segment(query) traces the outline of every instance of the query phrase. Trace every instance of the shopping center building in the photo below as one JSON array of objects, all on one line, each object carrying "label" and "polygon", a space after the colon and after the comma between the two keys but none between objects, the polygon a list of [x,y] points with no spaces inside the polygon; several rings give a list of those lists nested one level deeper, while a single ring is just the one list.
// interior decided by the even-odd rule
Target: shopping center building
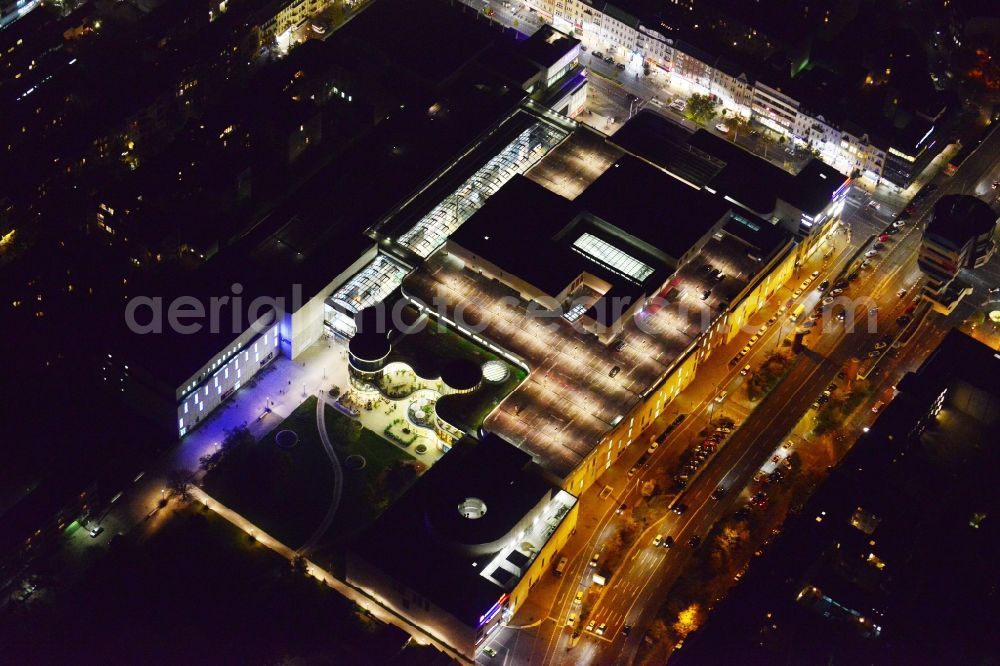
[{"label": "shopping center building", "polygon": [[419,479],[407,493],[383,513],[359,539],[347,555],[347,581],[472,659],[486,639],[521,607],[531,588],[541,576],[548,575],[577,522],[577,498],[564,490],[523,452],[495,435],[487,435],[480,440],[464,439]]}]

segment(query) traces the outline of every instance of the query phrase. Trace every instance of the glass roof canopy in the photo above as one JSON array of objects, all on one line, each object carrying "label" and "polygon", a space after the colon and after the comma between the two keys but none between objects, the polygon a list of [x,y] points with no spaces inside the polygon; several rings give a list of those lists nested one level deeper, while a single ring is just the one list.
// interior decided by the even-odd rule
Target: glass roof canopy
[{"label": "glass roof canopy", "polygon": [[329,297],[328,302],[347,313],[354,314],[367,307],[381,302],[395,289],[401,284],[407,270],[383,254],[379,254],[368,264]]},{"label": "glass roof canopy", "polygon": [[601,239],[588,233],[583,233],[573,244],[574,249],[612,270],[640,284],[654,273],[654,269],[648,265]]},{"label": "glass roof canopy", "polygon": [[539,120],[523,132],[454,191],[398,239],[399,243],[422,257],[427,257],[443,244],[452,233],[484,205],[485,201],[517,174],[525,172],[565,138],[568,134],[564,129]]}]

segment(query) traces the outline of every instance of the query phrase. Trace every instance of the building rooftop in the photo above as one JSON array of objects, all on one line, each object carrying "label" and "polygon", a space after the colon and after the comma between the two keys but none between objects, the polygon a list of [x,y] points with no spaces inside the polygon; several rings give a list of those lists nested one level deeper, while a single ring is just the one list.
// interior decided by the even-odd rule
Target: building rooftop
[{"label": "building rooftop", "polygon": [[[524,360],[531,371],[527,379],[504,400],[485,422],[485,426],[531,454],[535,461],[562,478],[570,474],[610,430],[669,370],[693,345],[698,336],[750,285],[765,265],[790,242],[788,234],[741,209],[723,222],[724,212],[734,209],[720,197],[712,199],[727,206],[719,215],[719,232],[704,239],[698,257],[669,276],[673,268],[657,274],[658,285],[665,283],[661,302],[622,322],[624,347],[616,352],[564,318],[532,316],[519,294],[498,281],[468,271],[445,251],[434,254],[403,281],[407,295],[451,309],[462,303],[463,319],[484,337]],[[629,155],[615,161],[616,147],[605,151],[586,130],[578,130],[525,175],[511,180],[453,235],[454,242],[497,265],[504,272],[560,291],[590,260],[567,246],[579,238],[574,231],[594,229],[596,238],[627,247],[657,271],[667,266],[666,254],[657,247],[663,234],[655,224],[629,223],[632,233],[615,230],[588,211],[586,194],[571,201],[541,188],[541,184],[570,194],[616,170],[621,175],[616,187],[608,180],[602,211],[649,182],[629,179],[627,163],[641,170],[659,170]],[[664,174],[671,184],[652,190],[662,196],[677,187],[700,192]],[[720,283],[701,268],[704,261],[726,274]],[[643,195],[645,209],[659,219],[657,202]],[[552,270],[563,262],[572,262],[567,269]],[[512,299],[520,306],[497,307]],[[627,281],[616,276],[617,283],[627,287]],[[606,173],[594,178],[601,166]]]},{"label": "building rooftop", "polygon": [[625,156],[618,160],[584,191],[577,201],[587,212],[661,251],[675,268],[683,256],[721,219],[732,206],[723,199],[691,186],[635,157]]},{"label": "building rooftop", "polygon": [[496,435],[488,434],[480,441],[462,439],[436,463],[358,539],[351,549],[368,563],[473,627],[501,596],[513,588],[576,501],[532,462],[529,456]]},{"label": "building rooftop", "polygon": [[517,43],[517,50],[523,57],[540,67],[549,68],[556,64],[580,44],[580,40],[576,39],[557,30],[548,24],[544,24],[527,39]]},{"label": "building rooftop", "polygon": [[945,241],[957,248],[961,248],[971,239],[991,232],[996,227],[998,214],[990,205],[975,196],[955,194],[943,196],[934,204],[932,216],[924,232],[926,236]]}]

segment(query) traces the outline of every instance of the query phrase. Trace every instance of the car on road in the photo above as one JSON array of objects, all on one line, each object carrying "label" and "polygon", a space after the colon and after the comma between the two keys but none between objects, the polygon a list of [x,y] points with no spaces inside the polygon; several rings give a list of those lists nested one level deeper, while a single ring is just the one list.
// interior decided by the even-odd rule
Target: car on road
[{"label": "car on road", "polygon": [[701,543],[701,538],[696,535],[689,538],[688,545],[692,548],[698,548]]},{"label": "car on road", "polygon": [[95,538],[105,531],[103,526],[97,526],[92,528],[89,532],[91,538]]},{"label": "car on road", "polygon": [[494,648],[490,647],[487,647],[483,648],[483,653],[492,658],[497,656],[497,652]]},{"label": "car on road", "polygon": [[801,288],[797,288],[797,289],[793,291],[793,298],[797,298],[802,295],[802,290]]},{"label": "car on road", "polygon": [[873,248],[865,252],[865,257],[870,258],[875,256],[878,254],[878,250],[877,250]]},{"label": "car on road", "polygon": [[745,376],[748,375],[751,370],[751,366],[752,365],[748,364],[741,369],[740,374],[741,376]]},{"label": "car on road", "polygon": [[761,483],[765,481],[767,477],[767,473],[762,470],[758,470],[753,477],[753,481],[756,482]]},{"label": "car on road", "polygon": [[657,534],[652,541],[652,546],[655,547],[659,547],[661,544],[663,539],[663,535],[661,534]]},{"label": "car on road", "polygon": [[846,309],[839,309],[836,315],[836,318],[840,321],[844,321],[846,318]]},{"label": "car on road", "polygon": [[683,112],[686,107],[686,101],[682,99],[676,99],[669,105],[671,109],[679,112]]},{"label": "car on road", "polygon": [[714,399],[716,403],[721,403],[725,400],[728,395],[728,391],[724,390],[723,390]]},{"label": "car on road", "polygon": [[714,126],[716,130],[722,133],[727,133],[729,132],[729,128],[723,123],[718,123]]},{"label": "car on road", "polygon": [[719,485],[713,492],[711,496],[713,500],[720,500],[726,493],[726,487]]},{"label": "car on road", "polygon": [[637,466],[633,466],[628,470],[627,474],[627,478],[633,478],[639,468]]},{"label": "car on road", "polygon": [[834,297],[835,298],[840,295],[844,292],[844,288],[840,287],[834,289],[830,292],[830,296]]},{"label": "car on road", "polygon": [[597,635],[602,636],[604,635],[607,629],[607,624],[605,623],[601,623],[597,628],[595,632]]},{"label": "car on road", "polygon": [[792,450],[794,446],[794,444],[791,440],[787,440],[782,444],[782,448],[783,448],[788,451]]},{"label": "car on road", "polygon": [[752,347],[759,339],[759,335],[755,334],[749,339],[747,344]]},{"label": "car on road", "polygon": [[606,56],[604,57],[604,61],[608,64],[612,64],[614,63],[614,59],[610,56]]},{"label": "car on road", "polygon": [[829,280],[823,280],[818,286],[819,291],[824,292],[829,288],[830,282]]},{"label": "car on road", "polygon": [[900,218],[893,222],[893,227],[898,228],[905,226],[905,219],[901,214]]},{"label": "car on road", "polygon": [[594,567],[596,568],[599,561],[599,557],[600,555],[599,553],[595,553],[591,559],[589,563],[589,566]]},{"label": "car on road", "polygon": [[767,501],[767,493],[763,491],[759,491],[753,494],[750,501],[754,505],[759,506],[763,503]]},{"label": "car on road", "polygon": [[596,51],[592,54],[594,58],[603,59],[604,55],[601,51]]},{"label": "car on road", "polygon": [[686,504],[680,503],[676,503],[672,510],[676,515],[682,515],[686,512],[687,508]]},{"label": "car on road", "polygon": [[624,71],[626,68],[627,67],[623,64],[621,63],[617,63],[616,62],[615,67],[621,71]]},{"label": "car on road", "polygon": [[871,208],[876,211],[880,209],[880,205],[877,201],[872,200],[868,202],[868,207]]},{"label": "car on road", "polygon": [[879,241],[883,243],[890,240],[890,235],[886,233],[882,233],[878,238]]},{"label": "car on road", "polygon": [[703,301],[708,299],[709,298],[711,294],[711,290],[707,289],[702,292],[701,297],[700,297]]},{"label": "car on road", "polygon": [[905,314],[897,317],[896,322],[900,327],[904,327],[909,324],[912,319],[910,315]]},{"label": "car on road", "polygon": [[872,413],[878,413],[884,405],[886,403],[882,400],[879,400],[873,405],[871,409]]},{"label": "car on road", "polygon": [[576,593],[573,604],[581,604],[583,600],[584,596],[584,590],[580,590]]},{"label": "car on road", "polygon": [[882,341],[879,341],[875,344],[874,349],[876,350],[880,350],[884,349],[888,346],[886,342]]},{"label": "car on road", "polygon": [[624,625],[621,631],[621,632],[623,636],[627,636],[630,634],[632,627],[631,625]]},{"label": "car on road", "polygon": [[572,612],[568,615],[565,625],[567,627],[574,627],[576,622],[576,617],[577,619],[576,613]]},{"label": "car on road", "polygon": [[686,416],[686,414],[679,414],[674,420],[671,425],[675,427],[679,425],[685,420]]},{"label": "car on road", "polygon": [[822,301],[822,306],[827,306],[833,303],[835,298],[831,296],[827,296],[829,297],[825,297]]},{"label": "car on road", "polygon": [[589,621],[585,629],[588,632],[593,632],[596,625],[596,621],[594,620],[590,620],[592,621]]},{"label": "car on road", "polygon": [[609,376],[613,378],[617,376],[621,370],[620,366],[614,366],[609,373]]},{"label": "car on road", "polygon": [[659,444],[654,438],[650,443],[649,447],[648,447],[646,452],[650,454],[651,454],[658,448]]},{"label": "car on road", "polygon": [[663,541],[662,546],[665,548],[672,548],[674,544],[674,538],[671,536],[666,536]]},{"label": "car on road", "polygon": [[744,348],[741,349],[740,356],[744,356],[745,355],[751,351],[751,349],[749,345],[745,345]]},{"label": "car on road", "polygon": [[616,510],[617,515],[618,514],[623,514],[626,509],[627,509],[627,504],[622,502]]}]

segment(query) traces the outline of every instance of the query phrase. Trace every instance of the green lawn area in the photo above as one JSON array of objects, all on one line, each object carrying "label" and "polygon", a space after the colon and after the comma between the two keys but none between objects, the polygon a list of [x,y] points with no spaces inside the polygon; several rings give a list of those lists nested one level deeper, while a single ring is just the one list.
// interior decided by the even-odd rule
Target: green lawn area
[{"label": "green lawn area", "polygon": [[360,664],[395,663],[409,652],[402,648],[408,636],[396,628],[373,621],[350,602],[314,579],[293,572],[285,559],[253,541],[223,519],[195,504],[171,512],[168,521],[149,539],[137,540],[121,537],[97,560],[87,575],[46,596],[45,600],[6,615],[2,627],[5,663],[16,664],[279,664]]},{"label": "green lawn area", "polygon": [[507,379],[497,384],[483,383],[479,389],[471,393],[443,397],[438,403],[438,412],[452,424],[470,433],[475,432],[489,413],[526,378],[527,374],[523,369],[509,362],[493,352],[466,338],[431,318],[420,331],[406,336],[394,343],[390,361],[399,361],[410,365],[419,376],[427,378],[439,377],[441,368],[451,361],[458,359],[469,359],[480,365],[492,360],[502,361],[510,370]]},{"label": "green lawn area", "polygon": [[[326,426],[344,472],[344,482],[341,502],[333,524],[324,538],[324,544],[339,546],[373,522],[377,516],[409,487],[423,467],[412,456],[333,408],[327,408],[325,412]],[[353,469],[345,462],[348,456],[357,454],[365,457],[366,465],[361,471]]]},{"label": "green lawn area", "polygon": [[[242,515],[262,529],[292,548],[301,546],[322,522],[332,498],[333,470],[316,429],[315,414],[317,398],[311,396],[268,435],[256,442],[239,446],[227,456],[221,465],[207,474],[204,481],[205,490],[224,504]],[[299,435],[298,445],[288,450],[282,450],[275,443],[276,433],[290,429]]]}]

